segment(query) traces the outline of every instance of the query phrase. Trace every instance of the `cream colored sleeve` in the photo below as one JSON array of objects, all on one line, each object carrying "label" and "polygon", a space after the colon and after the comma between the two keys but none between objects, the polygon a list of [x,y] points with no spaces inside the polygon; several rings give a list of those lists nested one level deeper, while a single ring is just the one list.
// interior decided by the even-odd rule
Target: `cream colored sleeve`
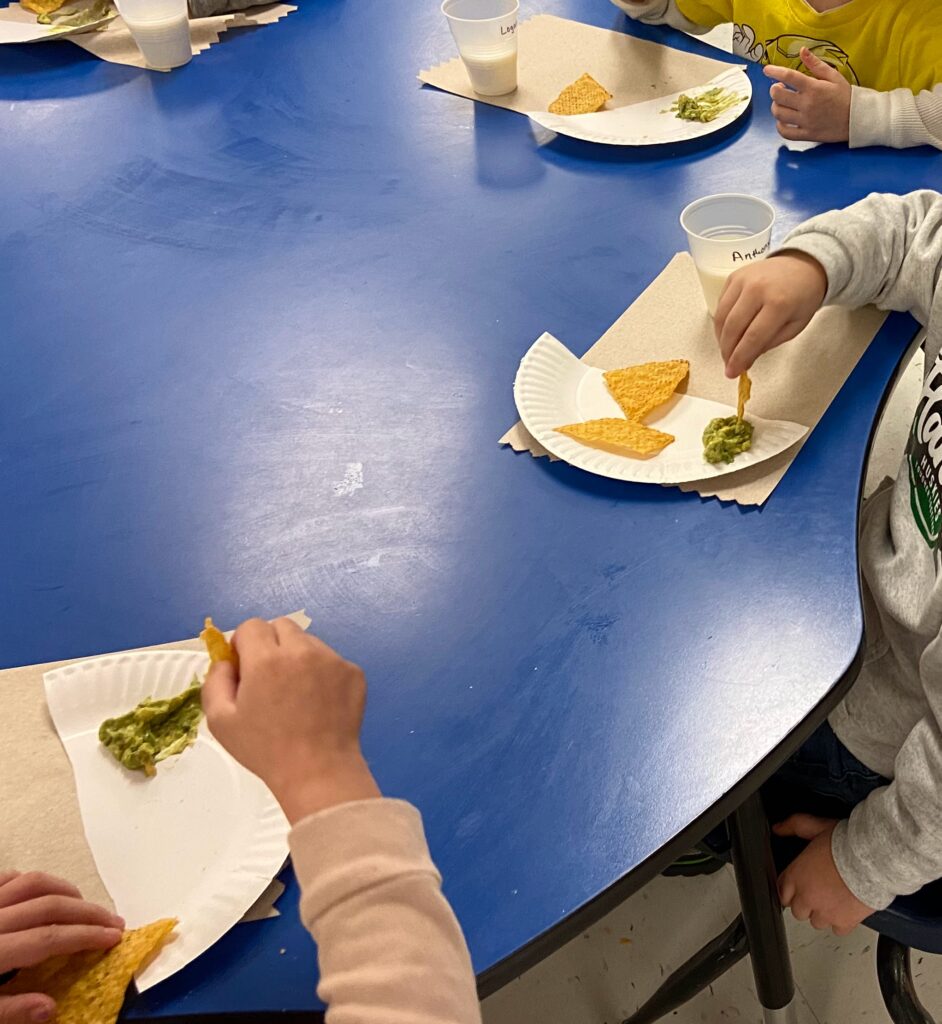
[{"label": "cream colored sleeve", "polygon": [[320,984],[317,992],[327,1005],[327,1024],[480,1024],[481,1018],[472,965],[459,924],[441,892],[441,879],[431,859],[418,811],[406,802],[375,798],[341,805],[306,818],[295,826],[290,835],[291,858],[302,890],[301,916],[318,945]]},{"label": "cream colored sleeve", "polygon": [[942,150],[942,83],[929,90],[923,90],[916,95],[905,87],[884,92],[858,87],[852,89],[849,140],[850,148],[878,145],[900,148],[929,145]]}]

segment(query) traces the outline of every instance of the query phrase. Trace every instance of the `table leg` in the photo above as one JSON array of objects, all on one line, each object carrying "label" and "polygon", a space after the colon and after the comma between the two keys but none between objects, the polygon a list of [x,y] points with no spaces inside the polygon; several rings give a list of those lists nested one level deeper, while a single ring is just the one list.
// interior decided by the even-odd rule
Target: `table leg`
[{"label": "table leg", "polygon": [[732,855],[757,992],[767,1024],[795,1024],[794,986],[789,953],[777,888],[777,877],[771,850],[769,828],[760,797],[757,793],[749,797],[728,819],[731,839]]}]

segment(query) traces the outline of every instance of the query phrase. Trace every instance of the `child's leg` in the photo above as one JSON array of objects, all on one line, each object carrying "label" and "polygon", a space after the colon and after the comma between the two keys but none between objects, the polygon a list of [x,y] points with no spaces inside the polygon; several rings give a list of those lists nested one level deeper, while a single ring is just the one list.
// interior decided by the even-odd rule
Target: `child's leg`
[{"label": "child's leg", "polygon": [[772,822],[782,821],[791,814],[802,812],[830,818],[843,818],[874,790],[888,784],[889,780],[868,768],[844,747],[826,721],[763,787],[763,796]]}]

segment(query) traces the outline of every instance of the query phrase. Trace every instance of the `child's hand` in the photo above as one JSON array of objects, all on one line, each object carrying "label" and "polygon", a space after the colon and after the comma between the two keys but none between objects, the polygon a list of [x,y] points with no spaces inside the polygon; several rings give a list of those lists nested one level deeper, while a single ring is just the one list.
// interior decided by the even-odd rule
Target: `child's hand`
[{"label": "child's hand", "polygon": [[846,886],[836,868],[831,850],[831,835],[836,825],[836,820],[819,818],[805,814],[796,814],[773,828],[776,834],[782,836],[797,836],[811,841],[797,858],[785,869],[779,878],[779,892],[782,906],[791,908],[793,916],[800,921],[808,920],[817,929],[829,929],[837,936],[847,935],[875,911],[858,900]]},{"label": "child's hand", "polygon": [[777,121],[778,132],[783,138],[792,141],[840,142],[849,140],[850,113],[852,86],[838,71],[811,53],[806,47],[801,52],[802,61],[813,78],[796,70],[769,65],[764,68],[765,75],[778,81],[771,88],[772,112]]},{"label": "child's hand", "polygon": [[[66,955],[88,950],[107,950],[120,940],[124,925],[124,920],[102,907],[85,902],[76,888],[63,880],[38,872],[21,873],[13,871],[0,873],[0,973],[37,964],[50,957]],[[10,996],[0,995],[0,1021],[9,1024],[51,1020],[56,1010],[55,1001],[49,996],[37,992]]]},{"label": "child's hand", "polygon": [[269,623],[258,619],[248,620],[236,630],[233,641],[239,656],[239,675],[231,661],[213,663],[203,688],[203,706],[211,732],[233,756],[268,785],[292,822],[337,804],[381,795],[360,751],[359,732],[364,712],[366,688],[362,671],[319,640],[305,632],[288,618]]},{"label": "child's hand", "polygon": [[827,278],[823,267],[811,257],[799,252],[786,252],[750,265],[730,275],[722,292],[714,318],[715,331],[726,367],[726,376],[732,380],[750,369],[759,355],[792,339],[804,329],[823,302],[827,289]]}]

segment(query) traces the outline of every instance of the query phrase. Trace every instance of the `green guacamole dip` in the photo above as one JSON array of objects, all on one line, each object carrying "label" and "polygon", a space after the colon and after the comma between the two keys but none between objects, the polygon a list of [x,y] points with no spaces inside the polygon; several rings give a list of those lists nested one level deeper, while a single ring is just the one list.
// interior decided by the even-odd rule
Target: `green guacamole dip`
[{"label": "green guacamole dip", "polygon": [[710,464],[725,463],[732,463],[736,456],[750,449],[753,435],[753,425],[745,419],[741,420],[736,415],[724,418],[716,418],[710,421],[703,433],[704,459]]},{"label": "green guacamole dip", "polygon": [[146,699],[128,713],[105,721],[99,728],[99,740],[123,766],[131,770],[142,770],[148,776],[156,775],[156,764],[170,756],[181,753],[195,741],[202,714],[200,685],[195,678],[190,687],[176,696],[160,700]]},{"label": "green guacamole dip", "polygon": [[741,94],[732,93],[722,87],[714,87],[695,97],[685,94],[681,94],[671,107],[667,108],[663,113],[673,112],[677,118],[685,120],[706,123],[713,120],[726,110],[732,107],[745,98]]}]

